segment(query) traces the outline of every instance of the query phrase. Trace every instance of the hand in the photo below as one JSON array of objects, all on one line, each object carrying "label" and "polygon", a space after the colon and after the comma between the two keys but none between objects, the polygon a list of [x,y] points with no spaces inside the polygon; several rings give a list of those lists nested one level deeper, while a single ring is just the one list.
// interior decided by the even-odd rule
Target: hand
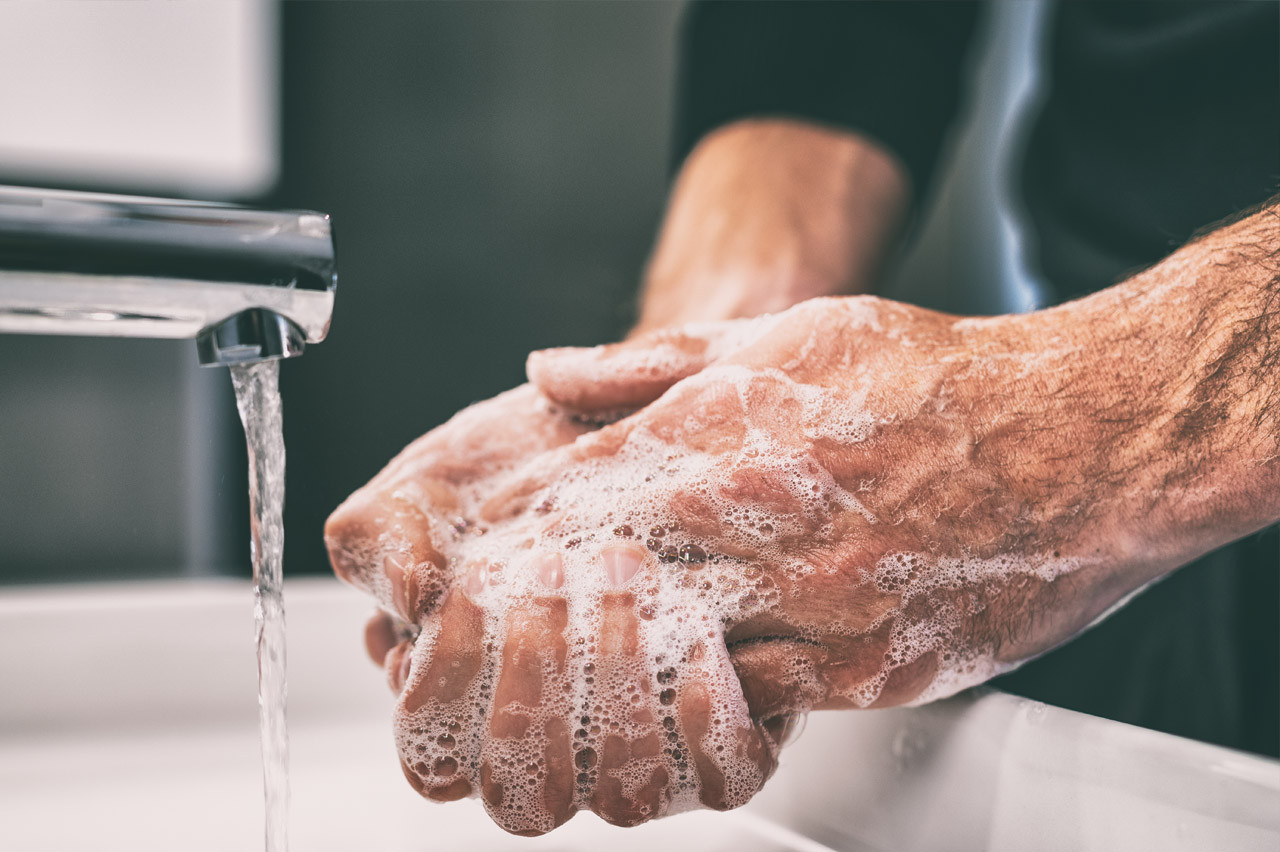
[{"label": "hand", "polygon": [[[1086,443],[1126,438],[1107,418],[1071,415],[1093,391],[1082,383],[1097,341],[1061,317],[1057,346],[1046,353],[1044,317],[967,321],[869,298],[814,300],[774,317],[661,332],[614,347],[544,352],[530,358],[530,376],[557,404],[589,414],[648,406],[600,431],[533,442],[557,448],[532,456],[528,441],[485,476],[464,473],[442,499],[428,483],[448,443],[425,440],[344,506],[329,526],[336,564],[377,565],[390,528],[405,542],[429,537],[440,556],[426,559],[439,598],[406,592],[400,611],[423,628],[414,646],[388,658],[404,688],[396,712],[397,741],[407,777],[425,796],[446,801],[479,791],[498,824],[521,833],[543,833],[585,807],[620,825],[699,804],[725,809],[747,801],[772,772],[782,731],[793,715],[815,707],[885,706],[940,697],[982,680],[1064,639],[1148,577],[1111,535],[1124,513],[1095,487],[1096,457],[1072,452]],[[395,524],[369,527],[349,520],[392,483],[406,505]],[[442,536],[431,519],[455,513],[486,535]],[[1099,399],[1088,411],[1114,413],[1117,401]]]},{"label": "hand", "polygon": [[[591,428],[554,411],[528,386],[469,409],[414,444],[334,513],[325,529],[331,557],[338,576],[375,594],[393,615],[373,619],[366,634],[371,656],[384,663],[397,693],[414,672],[397,711],[397,734],[406,776],[423,795],[446,802],[481,790],[496,820],[513,832],[540,833],[567,819],[579,807],[590,807],[618,824],[634,824],[669,809],[676,785],[689,792],[700,778],[702,801],[720,808],[746,800],[773,767],[773,750],[760,731],[731,705],[723,709],[708,693],[705,684],[737,685],[722,644],[700,647],[653,675],[648,668],[663,658],[641,644],[633,592],[599,594],[600,628],[585,648],[584,633],[568,623],[568,599],[561,588],[576,585],[556,552],[532,555],[518,525],[501,525],[485,498],[498,480],[536,452],[560,446]],[[605,548],[604,567],[616,578],[633,574],[647,551],[633,544]],[[738,777],[721,773],[704,735],[727,736],[718,746],[751,762],[746,790]],[[565,516],[548,500],[531,508],[530,517],[550,527]],[[595,694],[606,712],[592,706],[571,707],[567,698]],[[500,674],[495,671],[494,628],[503,636]],[[675,703],[675,666],[689,686]],[[769,737],[782,737],[786,719],[769,722]],[[673,688],[647,696],[648,679]],[[527,730],[529,710],[542,717],[537,730]],[[682,754],[679,745],[687,735],[694,743]],[[637,729],[615,734],[618,724]],[[425,626],[420,640],[412,625]],[[520,595],[531,586],[542,593]],[[633,777],[615,774],[625,766]],[[509,594],[501,594],[505,574]]]},{"label": "hand", "polygon": [[387,665],[389,678],[397,692],[402,682],[401,670],[423,614],[435,609],[450,577],[446,554],[457,540],[485,532],[462,516],[462,497],[511,471],[520,463],[547,450],[567,444],[591,427],[570,419],[548,404],[531,386],[525,385],[469,408],[408,446],[378,475],[341,505],[326,523],[325,535],[332,565],[339,577],[377,597],[383,608],[366,626],[366,648],[375,662]]},{"label": "hand", "polygon": [[[386,553],[422,553],[426,576],[402,609],[423,631],[395,670],[397,741],[407,777],[425,796],[445,800],[480,791],[491,815],[508,830],[539,834],[586,807],[622,825],[697,804],[728,808],[746,800],[771,772],[786,719],[812,706],[885,706],[940,697],[1059,643],[1151,579],[1207,550],[1280,519],[1280,431],[1275,413],[1277,314],[1275,211],[1268,209],[1196,242],[1123,285],[1062,307],[1018,317],[959,319],[869,298],[814,300],[777,316],[645,335],[618,346],[536,353],[530,360],[530,377],[557,405],[591,416],[645,406],[612,426],[591,433],[538,406],[526,389],[478,407],[445,426],[478,458],[500,453],[500,462],[460,466],[471,475],[442,476],[453,441],[425,439],[337,513],[328,528],[336,568],[396,599],[393,580],[378,580]],[[526,407],[530,426],[507,434],[515,451],[461,440]],[[445,506],[459,513],[458,535],[434,534]],[[440,498],[418,482],[451,481]]]},{"label": "hand", "polygon": [[[1148,504],[1114,488],[1117,475],[1130,476],[1134,492],[1159,480],[1157,464],[1145,478],[1135,471],[1153,436],[1140,425],[1167,398],[1157,391],[1155,371],[1134,361],[1142,342],[1111,346],[1104,317],[1116,311],[1113,297],[1031,316],[964,320],[869,297],[812,300],[775,317],[656,332],[613,346],[534,353],[529,376],[555,403],[583,413],[641,407],[640,413],[540,460],[511,493],[540,496],[581,480],[625,483],[628,471],[657,471],[615,503],[670,529],[708,555],[712,593],[701,605],[718,616],[753,717],[758,720],[819,707],[874,707],[928,701],[976,684],[1069,638],[1130,591],[1177,563],[1133,530],[1160,527]],[[521,496],[506,511],[522,512]]]}]

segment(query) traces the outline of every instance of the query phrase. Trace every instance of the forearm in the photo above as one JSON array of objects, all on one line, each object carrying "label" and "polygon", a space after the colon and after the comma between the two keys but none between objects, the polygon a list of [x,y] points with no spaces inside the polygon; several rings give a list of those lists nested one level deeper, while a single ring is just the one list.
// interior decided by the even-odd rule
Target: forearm
[{"label": "forearm", "polygon": [[893,157],[872,142],[858,135],[794,121],[765,120],[737,122],[709,135],[691,153],[677,178],[644,284],[637,332],[692,321],[738,318],[779,311],[814,296],[868,292],[903,220],[909,194],[906,173]]},{"label": "forearm", "polygon": [[1166,301],[1170,336],[1180,338],[1170,355],[1181,358],[1165,388],[1166,408],[1153,430],[1165,459],[1150,510],[1170,531],[1166,545],[1181,562],[1280,519],[1280,206],[1273,203],[1261,211],[1199,239],[1139,277],[1141,299]]},{"label": "forearm", "polygon": [[[1076,347],[1061,374],[1037,374],[1035,394],[1049,410],[1041,420],[1056,427],[1033,442],[1039,457],[1032,479],[1057,463],[1077,465],[1083,447],[1091,460],[1080,466],[1076,477],[1089,482],[1090,504],[1078,508],[1089,538],[1109,538],[1118,563],[1128,563],[1134,579],[1147,580],[1280,518],[1280,213],[1274,205],[1188,244],[1161,263],[1108,290],[1031,317],[1025,331],[1045,349]],[[1053,514],[1068,515],[1067,507],[1057,507]]]}]

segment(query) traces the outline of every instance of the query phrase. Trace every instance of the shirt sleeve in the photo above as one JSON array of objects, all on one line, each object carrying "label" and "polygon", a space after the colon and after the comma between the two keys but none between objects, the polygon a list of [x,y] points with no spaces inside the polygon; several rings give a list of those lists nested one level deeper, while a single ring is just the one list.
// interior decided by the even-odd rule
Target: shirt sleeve
[{"label": "shirt sleeve", "polygon": [[810,2],[806,0],[763,0],[759,2],[693,2],[683,23],[673,164],[678,167],[701,138],[723,124],[751,117],[787,117],[857,131],[892,151],[907,169],[917,200],[928,187],[945,134],[958,109],[962,69],[981,6],[974,2]]}]

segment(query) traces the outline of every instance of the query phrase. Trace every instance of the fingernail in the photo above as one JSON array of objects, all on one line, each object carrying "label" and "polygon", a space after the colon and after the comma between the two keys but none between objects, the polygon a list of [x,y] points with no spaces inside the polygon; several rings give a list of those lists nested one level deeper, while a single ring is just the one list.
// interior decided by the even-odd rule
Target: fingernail
[{"label": "fingernail", "polygon": [[611,544],[604,547],[601,551],[601,557],[606,577],[612,586],[619,587],[625,585],[638,571],[645,556],[645,550],[631,544]]},{"label": "fingernail", "polygon": [[396,610],[403,616],[409,616],[408,601],[406,582],[406,568],[407,560],[394,554],[386,554],[383,561],[383,570],[391,583],[392,603]]},{"label": "fingernail", "polygon": [[473,597],[481,593],[487,585],[488,575],[487,565],[479,562],[468,563],[463,586],[468,595]]},{"label": "fingernail", "polygon": [[564,572],[562,558],[558,553],[544,553],[535,557],[533,565],[541,582],[548,588],[555,589],[562,587],[564,580]]}]

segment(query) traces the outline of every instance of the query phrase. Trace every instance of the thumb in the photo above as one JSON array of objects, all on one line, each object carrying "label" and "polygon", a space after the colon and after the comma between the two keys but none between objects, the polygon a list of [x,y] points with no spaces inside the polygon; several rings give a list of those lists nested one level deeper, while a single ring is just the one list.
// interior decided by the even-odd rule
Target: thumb
[{"label": "thumb", "polygon": [[546,397],[559,406],[579,413],[605,415],[638,409],[654,401],[675,383],[697,373],[713,362],[735,351],[758,337],[764,318],[713,321],[657,330],[614,344],[591,347],[566,347],[535,351],[529,355],[526,367],[528,378]]}]

